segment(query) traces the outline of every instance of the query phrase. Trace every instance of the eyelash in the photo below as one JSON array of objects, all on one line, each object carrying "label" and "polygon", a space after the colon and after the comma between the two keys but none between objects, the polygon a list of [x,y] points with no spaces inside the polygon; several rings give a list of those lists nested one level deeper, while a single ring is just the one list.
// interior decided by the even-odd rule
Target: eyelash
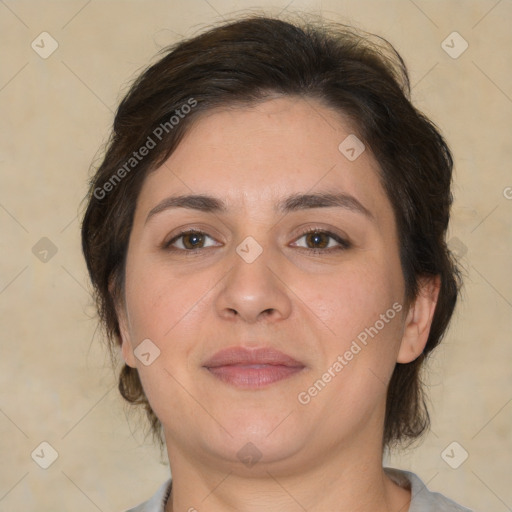
[{"label": "eyelash", "polygon": [[[323,248],[322,249],[316,248],[298,247],[314,254],[329,253],[336,251],[351,249],[351,243],[336,234],[326,230],[318,228],[313,228],[302,232],[295,240],[296,242],[308,234],[319,234],[326,235],[330,238],[336,241],[339,245],[335,247]],[[206,235],[208,238],[212,238],[206,233],[200,230],[192,229],[189,229],[182,231],[175,236],[169,241],[163,244],[163,249],[173,252],[180,252],[184,253],[188,256],[194,256],[202,249],[206,249],[200,247],[196,249],[184,249],[171,247],[173,246],[171,245],[184,236],[188,234]]]}]

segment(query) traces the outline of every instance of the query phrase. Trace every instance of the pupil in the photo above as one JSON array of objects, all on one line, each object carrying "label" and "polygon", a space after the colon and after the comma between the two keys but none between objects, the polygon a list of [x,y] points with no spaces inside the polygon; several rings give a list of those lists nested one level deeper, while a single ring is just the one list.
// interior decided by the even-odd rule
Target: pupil
[{"label": "pupil", "polygon": [[185,245],[189,248],[195,248],[201,241],[202,237],[203,236],[197,233],[190,233],[186,235],[185,240]]},{"label": "pupil", "polygon": [[[325,235],[321,233],[313,233],[309,235],[309,238],[311,242],[312,240],[314,245],[320,244],[321,248],[325,247],[326,246],[325,239]],[[322,243],[322,238],[324,238],[323,242],[325,243]]]}]

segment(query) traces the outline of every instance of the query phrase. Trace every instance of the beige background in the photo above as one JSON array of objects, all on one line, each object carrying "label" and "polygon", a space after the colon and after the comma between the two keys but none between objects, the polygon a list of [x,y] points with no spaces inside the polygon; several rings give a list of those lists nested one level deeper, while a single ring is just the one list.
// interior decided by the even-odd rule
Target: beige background
[{"label": "beige background", "polygon": [[[447,338],[430,365],[432,431],[414,452],[393,456],[387,464],[416,471],[429,486],[476,510],[512,511],[512,364],[512,271],[512,182],[511,161],[512,87],[510,63],[512,8],[511,0],[451,1],[404,0],[384,1],[287,0],[259,2],[226,0],[156,1],[0,1],[0,158],[1,178],[0,199],[1,259],[0,290],[1,334],[0,384],[0,511],[33,511],[118,512],[148,498],[168,476],[168,468],[134,416],[127,417],[96,324],[79,243],[78,205],[85,193],[89,166],[106,138],[116,105],[128,83],[162,46],[198,32],[206,25],[240,9],[260,8],[269,13],[311,11],[386,36],[402,54],[410,69],[415,103],[439,125],[451,145],[456,159],[456,198],[449,242],[459,253],[467,275],[464,295]],[[40,468],[30,455],[44,440],[58,452],[58,459],[47,469]],[[440,44],[455,30],[470,44],[456,60],[449,56]],[[470,454],[467,460],[455,470],[440,455],[454,440]],[[45,30],[59,43],[56,51],[45,60],[31,47],[32,40],[42,46],[39,34]],[[36,450],[35,460],[48,460],[50,450],[43,447]],[[456,446],[451,458],[457,461],[463,452]]]}]

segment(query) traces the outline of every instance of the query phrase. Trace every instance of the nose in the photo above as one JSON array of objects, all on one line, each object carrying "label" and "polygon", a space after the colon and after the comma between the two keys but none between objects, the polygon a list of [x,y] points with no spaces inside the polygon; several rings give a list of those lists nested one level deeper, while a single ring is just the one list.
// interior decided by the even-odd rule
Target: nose
[{"label": "nose", "polygon": [[222,285],[216,298],[216,306],[217,312],[222,318],[235,321],[239,319],[249,323],[255,323],[264,319],[276,321],[288,318],[291,313],[292,305],[290,296],[291,292],[287,285],[285,275],[276,263],[276,259],[269,249],[264,249],[257,259],[251,262],[246,261],[236,253],[233,258],[233,264],[225,279],[222,280]]}]

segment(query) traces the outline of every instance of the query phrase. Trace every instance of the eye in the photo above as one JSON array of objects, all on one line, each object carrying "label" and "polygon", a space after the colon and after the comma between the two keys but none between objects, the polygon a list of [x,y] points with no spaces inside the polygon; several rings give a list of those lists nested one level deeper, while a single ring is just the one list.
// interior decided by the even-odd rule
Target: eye
[{"label": "eye", "polygon": [[[351,244],[336,234],[331,232],[317,229],[313,229],[305,232],[296,240],[304,239],[306,245],[298,246],[314,252],[331,252],[331,250],[344,250],[350,248]],[[293,244],[296,245],[297,241]]]},{"label": "eye", "polygon": [[[313,229],[303,233],[292,245],[317,253],[322,253],[340,250],[345,250],[351,247],[350,243],[338,235],[329,231],[318,229]],[[171,251],[182,251],[190,253],[202,249],[217,245],[212,237],[199,230],[190,229],[179,233],[170,240],[164,244],[164,248]],[[305,245],[301,245],[297,242],[304,238]]]},{"label": "eye", "polygon": [[215,245],[216,244],[204,245],[207,239],[214,240],[209,235],[197,230],[187,230],[178,234],[165,244],[165,248],[171,250],[178,250],[191,251]]}]

